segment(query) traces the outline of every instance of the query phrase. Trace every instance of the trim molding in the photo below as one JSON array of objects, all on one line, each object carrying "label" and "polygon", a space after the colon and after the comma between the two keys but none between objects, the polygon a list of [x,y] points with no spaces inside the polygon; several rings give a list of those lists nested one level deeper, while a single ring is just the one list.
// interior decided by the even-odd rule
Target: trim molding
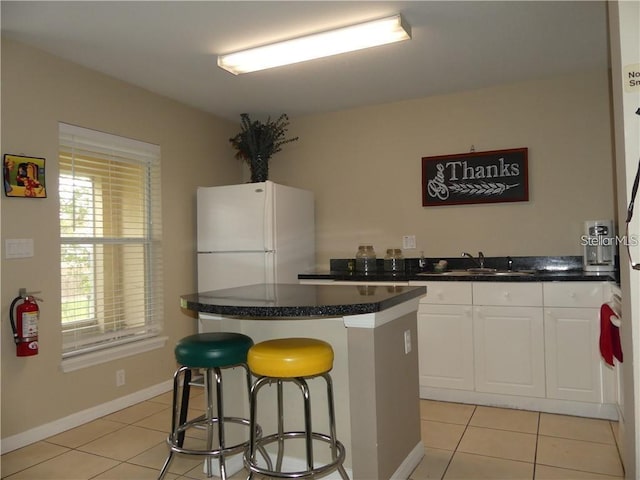
[{"label": "trim molding", "polygon": [[425,454],[425,447],[421,440],[403,461],[391,477],[391,480],[402,480],[409,479],[412,473],[421,461]]},{"label": "trim molding", "polygon": [[61,365],[61,370],[65,373],[111,361],[115,359],[136,355],[145,352],[164,347],[168,338],[167,336],[160,336],[147,339],[124,343],[124,344],[103,349],[92,352],[85,353],[62,360]]},{"label": "trim molding", "polygon": [[0,446],[0,453],[4,454],[17,449],[92,421],[96,419],[170,391],[173,389],[173,380],[168,380],[161,383],[133,393],[73,414],[43,425],[33,428],[21,433],[2,439]]},{"label": "trim molding", "polygon": [[419,304],[420,297],[417,297],[376,313],[371,313],[355,315],[350,315],[344,316],[344,323],[347,328],[364,328],[373,329],[390,322],[407,314],[417,312]]},{"label": "trim molding", "polygon": [[533,397],[509,395],[430,387],[420,386],[420,398],[432,400],[499,407],[528,410],[549,413],[561,414],[609,420],[618,420],[618,407],[614,404],[605,404]]}]

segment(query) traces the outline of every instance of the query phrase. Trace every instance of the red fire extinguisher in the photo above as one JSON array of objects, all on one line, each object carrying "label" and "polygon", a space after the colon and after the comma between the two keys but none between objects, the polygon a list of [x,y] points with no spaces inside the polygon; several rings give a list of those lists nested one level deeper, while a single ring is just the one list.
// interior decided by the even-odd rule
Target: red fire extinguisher
[{"label": "red fire extinguisher", "polygon": [[[35,298],[31,295],[25,293],[15,298],[12,302],[10,308],[10,321],[17,350],[17,356],[21,357],[26,356],[32,356],[38,354],[38,330],[39,308]],[[14,318],[14,309],[17,303],[16,314]],[[22,299],[22,303],[18,304],[19,303]]]}]

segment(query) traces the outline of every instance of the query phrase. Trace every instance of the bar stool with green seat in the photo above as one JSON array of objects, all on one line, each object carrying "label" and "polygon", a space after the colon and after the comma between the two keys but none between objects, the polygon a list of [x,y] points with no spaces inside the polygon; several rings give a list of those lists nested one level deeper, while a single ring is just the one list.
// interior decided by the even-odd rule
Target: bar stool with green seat
[{"label": "bar stool with green seat", "polygon": [[[335,416],[332,381],[329,373],[333,366],[334,353],[330,344],[321,340],[306,338],[284,338],[260,342],[251,347],[248,353],[247,362],[250,370],[258,378],[251,387],[250,410],[250,438],[249,447],[245,454],[245,464],[249,471],[249,480],[255,474],[278,478],[314,478],[337,470],[343,480],[349,479],[344,467],[345,447],[336,439]],[[277,432],[260,438],[256,433],[258,393],[263,386],[275,382],[277,386]],[[329,434],[314,432],[312,428],[310,391],[306,380],[320,376],[326,380],[329,429]],[[292,382],[300,388],[303,397],[304,411],[304,431],[284,431],[284,415],[283,384],[286,381]],[[306,470],[282,471],[285,440],[304,438]],[[278,447],[275,470],[269,458],[266,465],[259,464],[255,451],[265,452],[267,444],[276,443]],[[314,440],[328,444],[330,451],[330,461],[317,466],[314,460]]]},{"label": "bar stool with green seat", "polygon": [[[169,454],[159,474],[159,480],[165,476],[174,454],[197,455],[206,457],[207,476],[213,476],[213,459],[218,458],[220,477],[225,480],[227,476],[225,461],[226,456],[244,451],[248,447],[249,439],[236,444],[228,446],[225,441],[225,423],[229,422],[249,426],[249,419],[234,417],[225,417],[223,409],[222,369],[241,366],[245,370],[248,396],[251,388],[251,374],[246,363],[247,354],[254,341],[249,337],[238,333],[215,332],[196,334],[182,338],[175,347],[175,357],[180,366],[174,375],[172,428],[167,440],[169,447]],[[204,371],[204,381],[206,400],[206,413],[192,420],[187,421],[187,413],[192,369],[200,369]],[[184,447],[185,432],[191,428],[205,429],[207,434],[206,445],[203,449]],[[217,423],[218,441],[217,447],[213,447],[214,427]],[[260,435],[259,426],[254,424],[252,428],[257,429],[256,435]],[[182,383],[181,402],[177,401]],[[217,408],[214,415],[214,402]]]}]

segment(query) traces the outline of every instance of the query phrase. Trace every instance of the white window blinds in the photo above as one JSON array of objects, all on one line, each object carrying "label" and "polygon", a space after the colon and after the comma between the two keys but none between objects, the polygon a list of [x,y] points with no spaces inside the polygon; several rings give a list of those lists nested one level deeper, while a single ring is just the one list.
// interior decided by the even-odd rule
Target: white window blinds
[{"label": "white window blinds", "polygon": [[59,163],[61,310],[64,358],[158,335],[161,331],[163,318],[160,171],[160,150],[159,146],[74,126],[59,123]]}]

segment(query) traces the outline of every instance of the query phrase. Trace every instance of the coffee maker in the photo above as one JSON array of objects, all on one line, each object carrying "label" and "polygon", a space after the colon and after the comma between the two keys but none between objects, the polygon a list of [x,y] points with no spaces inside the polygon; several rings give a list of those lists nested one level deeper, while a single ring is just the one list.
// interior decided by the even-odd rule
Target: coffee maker
[{"label": "coffee maker", "polygon": [[613,221],[609,220],[591,220],[584,223],[584,234],[581,239],[584,250],[583,257],[583,267],[584,271],[599,272],[605,272],[614,271],[615,267],[615,241],[616,239],[613,226]]}]

